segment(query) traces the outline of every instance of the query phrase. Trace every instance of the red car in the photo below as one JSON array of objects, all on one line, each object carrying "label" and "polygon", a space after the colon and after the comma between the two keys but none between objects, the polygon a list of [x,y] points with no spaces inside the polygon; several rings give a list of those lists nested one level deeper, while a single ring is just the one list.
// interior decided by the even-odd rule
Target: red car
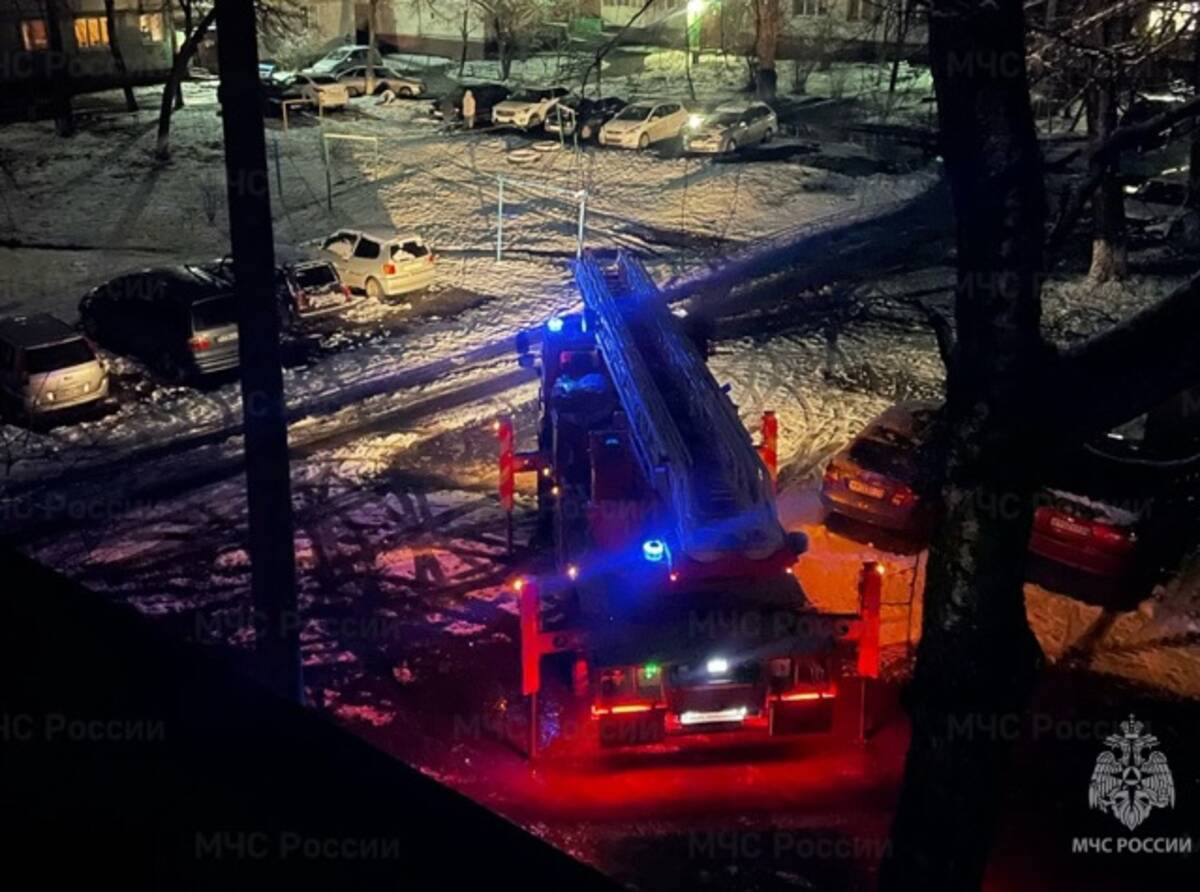
[{"label": "red car", "polygon": [[[1137,556],[1137,530],[1150,497],[1122,478],[1120,460],[1136,454],[1136,444],[1112,435],[1066,458],[1051,473],[1052,484],[1038,494],[1029,550],[1040,557],[1096,576],[1121,577],[1133,571]],[[938,406],[934,403],[914,402],[894,405],[874,420],[850,445],[835,455],[827,467],[821,491],[822,500],[828,511],[871,525],[918,536],[926,534],[934,518],[927,489],[919,477],[919,455],[928,438]]]}]

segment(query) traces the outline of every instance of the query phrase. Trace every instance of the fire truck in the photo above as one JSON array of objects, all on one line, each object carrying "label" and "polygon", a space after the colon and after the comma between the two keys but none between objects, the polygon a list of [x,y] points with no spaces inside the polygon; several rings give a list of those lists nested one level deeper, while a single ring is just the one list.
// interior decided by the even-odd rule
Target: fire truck
[{"label": "fire truck", "polygon": [[[540,525],[554,552],[554,572],[520,578],[513,583],[520,593],[523,691],[532,702],[532,748],[537,746],[536,716],[542,657],[555,653],[573,654],[573,690],[601,746],[635,746],[735,729],[764,737],[831,730],[847,680],[877,671],[877,642],[865,641],[863,614],[822,614],[809,603],[792,569],[807,545],[804,535],[786,533],[777,516],[774,486],[774,416],[764,417],[764,444],[756,447],[725,390],[706,367],[706,348],[667,305],[640,261],[626,252],[586,253],[574,263],[574,278],[583,300],[582,312],[551,318],[541,330],[540,351],[519,339],[522,364],[540,367],[540,421],[536,451],[515,452],[511,420],[500,421],[500,496],[511,517],[515,474],[536,474]],[[542,602],[553,602],[557,622],[546,620]],[[878,616],[877,584],[867,611]]]}]

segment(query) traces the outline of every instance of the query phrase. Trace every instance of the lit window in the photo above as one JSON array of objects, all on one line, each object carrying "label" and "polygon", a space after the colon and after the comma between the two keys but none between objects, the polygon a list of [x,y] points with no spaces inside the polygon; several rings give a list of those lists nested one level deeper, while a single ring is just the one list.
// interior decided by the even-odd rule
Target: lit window
[{"label": "lit window", "polygon": [[161,13],[144,13],[139,16],[139,28],[143,42],[152,43],[160,43],[164,40],[163,17]]},{"label": "lit window", "polygon": [[27,51],[34,51],[47,50],[49,46],[49,38],[47,24],[44,19],[29,19],[21,22],[21,31],[23,48]]},{"label": "lit window", "polygon": [[106,19],[102,17],[75,18],[74,29],[76,45],[79,49],[101,47],[107,47],[109,43],[109,38]]}]

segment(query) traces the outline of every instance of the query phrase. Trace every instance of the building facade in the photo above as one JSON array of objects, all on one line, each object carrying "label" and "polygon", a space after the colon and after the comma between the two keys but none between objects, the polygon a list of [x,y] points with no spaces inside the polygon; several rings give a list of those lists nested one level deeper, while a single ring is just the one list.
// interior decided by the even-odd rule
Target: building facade
[{"label": "building facade", "polygon": [[[103,0],[0,0],[0,83],[9,101],[25,100],[55,82],[73,94],[111,88],[125,83],[140,85],[165,82],[174,59],[170,0],[115,0],[111,24]],[[125,74],[121,76],[113,50],[116,42],[124,62]]]}]

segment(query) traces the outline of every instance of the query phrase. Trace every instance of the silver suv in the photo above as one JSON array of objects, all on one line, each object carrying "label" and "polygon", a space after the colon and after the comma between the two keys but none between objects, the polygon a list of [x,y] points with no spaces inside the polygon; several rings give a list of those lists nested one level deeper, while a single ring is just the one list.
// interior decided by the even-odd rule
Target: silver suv
[{"label": "silver suv", "polygon": [[26,415],[41,415],[58,410],[96,402],[108,397],[109,385],[107,372],[88,342],[63,321],[47,314],[0,318],[0,389],[5,407]]}]

